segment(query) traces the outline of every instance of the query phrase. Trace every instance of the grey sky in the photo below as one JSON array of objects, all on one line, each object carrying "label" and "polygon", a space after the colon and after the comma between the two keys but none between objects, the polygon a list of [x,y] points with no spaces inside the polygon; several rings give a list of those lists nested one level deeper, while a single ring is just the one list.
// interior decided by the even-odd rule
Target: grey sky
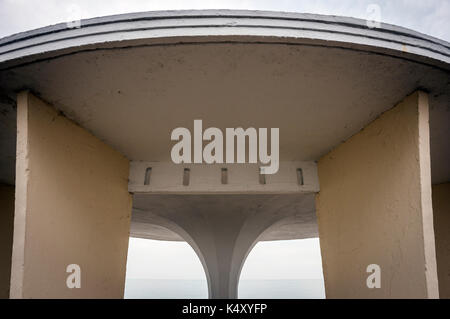
[{"label": "grey sky", "polygon": [[[319,241],[318,237],[313,239],[266,242],[260,242],[252,250],[247,258],[241,273],[241,279],[323,279]],[[165,242],[153,240],[130,238],[127,265],[127,278],[164,279],[206,279],[201,263],[193,249],[185,242]]]},{"label": "grey sky", "polygon": [[322,264],[319,240],[318,238],[310,238],[312,239],[296,240],[273,241],[267,242],[259,242],[252,250],[246,260],[241,273],[241,279],[323,279]]},{"label": "grey sky", "polygon": [[36,28],[80,18],[86,18],[131,12],[159,10],[194,9],[245,9],[302,12],[333,15],[350,16],[365,19],[369,17],[367,9],[370,4],[378,4],[381,10],[380,21],[402,26],[446,40],[450,42],[450,0],[327,0],[311,0],[307,1],[299,0],[231,0],[225,1],[193,0],[189,1],[175,0],[154,1],[150,0],[67,0],[0,0],[0,37]]}]

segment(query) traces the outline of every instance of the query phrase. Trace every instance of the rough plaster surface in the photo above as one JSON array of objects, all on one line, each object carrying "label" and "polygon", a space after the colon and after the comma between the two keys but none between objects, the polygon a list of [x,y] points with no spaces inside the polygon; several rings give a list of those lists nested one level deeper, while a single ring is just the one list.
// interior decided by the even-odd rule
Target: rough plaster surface
[{"label": "rough plaster surface", "polygon": [[5,299],[9,297],[10,278],[13,235],[14,209],[14,194],[15,190],[14,186],[0,185],[0,299]]},{"label": "rough plaster surface", "polygon": [[[127,190],[127,183],[129,168],[128,160],[83,129],[59,114],[51,107],[27,92],[21,92],[18,97],[18,123],[17,172],[12,273],[10,297],[18,298],[121,298],[123,294],[131,208],[131,197]],[[81,267],[81,289],[68,289],[66,285],[66,265],[75,263]]]},{"label": "rough plaster surface", "polygon": [[[429,164],[429,154],[421,154],[428,150],[428,107],[426,94],[417,91],[390,110],[386,112],[360,132],[322,158],[318,164],[319,177],[321,189],[316,199],[316,203],[326,291],[327,298],[437,298],[438,293],[430,187]],[[381,289],[367,289],[366,282],[368,275],[365,268],[370,264],[378,264],[381,268]]]},{"label": "rough plaster surface", "polygon": [[433,201],[434,226],[435,230],[436,251],[437,267],[439,283],[439,290],[440,298],[450,298],[450,183],[442,183],[444,184],[433,185],[432,191]]}]

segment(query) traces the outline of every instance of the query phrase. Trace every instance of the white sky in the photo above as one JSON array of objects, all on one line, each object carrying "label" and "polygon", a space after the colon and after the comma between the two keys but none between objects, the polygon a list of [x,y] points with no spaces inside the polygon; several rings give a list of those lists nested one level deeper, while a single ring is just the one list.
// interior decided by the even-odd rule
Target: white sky
[{"label": "white sky", "polygon": [[152,279],[185,279],[190,280],[206,278],[201,263],[193,249],[185,242],[177,242],[150,240],[135,238],[130,238],[128,254],[126,276],[127,278]]},{"label": "white sky", "polygon": [[323,277],[319,240],[317,237],[312,239],[280,241],[260,242],[256,245],[250,253],[245,263],[241,273],[241,279],[322,279]]},{"label": "white sky", "polygon": [[[319,241],[317,237],[313,239],[265,242],[258,243],[249,254],[242,270],[241,279],[323,279]],[[192,248],[186,242],[167,242],[134,238],[130,238],[127,265],[127,278],[154,279],[206,279],[205,275],[200,261]]]},{"label": "white sky", "polygon": [[450,41],[450,0],[307,0],[230,0],[226,1],[192,0],[188,1],[178,0],[95,0],[0,0],[0,37],[61,22],[71,21],[80,18],[86,18],[131,12],[159,10],[194,9],[245,9],[301,12],[348,16],[365,19],[369,17],[367,10],[370,4],[378,4],[381,10],[380,21],[407,27],[445,40]]}]

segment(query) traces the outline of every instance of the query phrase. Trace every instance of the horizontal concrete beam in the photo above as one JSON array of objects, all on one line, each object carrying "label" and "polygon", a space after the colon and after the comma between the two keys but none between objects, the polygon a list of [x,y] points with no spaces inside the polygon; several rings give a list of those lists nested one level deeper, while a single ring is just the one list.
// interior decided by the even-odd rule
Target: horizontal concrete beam
[{"label": "horizontal concrete beam", "polygon": [[132,161],[130,167],[130,173],[128,190],[132,193],[191,194],[219,194],[223,193],[236,194],[249,194],[253,193],[264,194],[309,193],[315,193],[319,191],[319,186],[316,163],[295,161],[289,162],[281,162],[278,173],[271,175],[259,175],[259,164],[174,164],[170,162],[150,162]]}]

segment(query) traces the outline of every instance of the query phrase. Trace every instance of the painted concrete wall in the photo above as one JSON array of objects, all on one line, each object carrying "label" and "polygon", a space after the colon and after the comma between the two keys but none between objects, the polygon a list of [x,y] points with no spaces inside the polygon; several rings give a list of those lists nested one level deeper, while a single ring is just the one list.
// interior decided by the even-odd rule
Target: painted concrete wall
[{"label": "painted concrete wall", "polygon": [[14,193],[15,189],[14,186],[4,185],[0,185],[0,299],[9,298],[10,277],[13,234],[14,208]]},{"label": "painted concrete wall", "polygon": [[[438,298],[438,292],[431,199],[428,112],[428,102],[426,93],[416,92],[382,115],[357,134],[320,159],[318,166],[320,192],[316,198],[319,232],[327,298]],[[378,264],[381,268],[381,288],[369,289],[366,284],[367,277],[366,268],[369,264]]]},{"label": "painted concrete wall", "polygon": [[[129,171],[129,163],[127,159],[107,145],[57,112],[51,107],[28,92],[23,92],[18,95],[18,128],[16,178],[16,196],[12,269],[10,298],[119,298],[123,297],[131,208],[131,197],[127,190],[127,182]],[[67,276],[66,267],[70,264],[78,264],[81,268],[81,288],[68,289],[66,285]]]},{"label": "painted concrete wall", "polygon": [[444,184],[433,185],[432,191],[433,201],[434,226],[435,230],[436,250],[437,267],[439,283],[439,290],[440,298],[450,298],[450,183],[442,183]]}]

